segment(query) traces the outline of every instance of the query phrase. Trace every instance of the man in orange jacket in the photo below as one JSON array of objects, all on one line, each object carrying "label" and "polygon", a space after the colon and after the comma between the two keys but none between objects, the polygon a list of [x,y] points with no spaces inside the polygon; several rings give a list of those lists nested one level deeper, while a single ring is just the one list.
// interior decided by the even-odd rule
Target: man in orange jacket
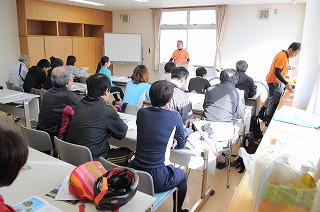
[{"label": "man in orange jacket", "polygon": [[173,53],[169,61],[172,62],[172,61],[176,64],[182,64],[180,65],[188,64],[190,60],[189,54],[187,50],[183,48],[183,42],[182,40],[178,40],[177,43],[177,48]]},{"label": "man in orange jacket", "polygon": [[285,88],[292,92],[292,87],[289,82],[286,81],[284,77],[287,73],[288,66],[289,62],[289,58],[293,58],[299,54],[301,47],[301,43],[295,42],[289,46],[287,50],[283,50],[276,55],[273,61],[269,72],[266,77],[266,81],[268,85],[269,89],[268,97],[264,103],[264,104],[260,110],[258,117],[266,122],[266,126],[268,126],[277,107],[279,103],[282,94]]}]

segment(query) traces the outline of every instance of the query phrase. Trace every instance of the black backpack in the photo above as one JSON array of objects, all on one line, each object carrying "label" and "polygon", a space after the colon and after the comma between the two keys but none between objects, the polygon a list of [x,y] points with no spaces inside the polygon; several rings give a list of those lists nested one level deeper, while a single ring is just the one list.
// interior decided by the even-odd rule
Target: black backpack
[{"label": "black backpack", "polygon": [[256,141],[261,140],[263,136],[262,133],[261,129],[260,128],[260,122],[257,116],[253,115],[251,116],[250,127],[249,132],[253,133],[254,137]]},{"label": "black backpack", "polygon": [[252,132],[250,132],[244,135],[242,140],[242,144],[241,146],[245,148],[245,149],[248,153],[249,154],[254,154],[256,151],[258,147],[260,142],[257,140]]}]

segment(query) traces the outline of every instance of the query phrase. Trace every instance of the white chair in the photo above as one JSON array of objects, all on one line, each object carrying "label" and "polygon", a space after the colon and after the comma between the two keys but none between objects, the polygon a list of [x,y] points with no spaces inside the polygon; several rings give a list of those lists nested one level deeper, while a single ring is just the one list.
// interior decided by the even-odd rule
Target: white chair
[{"label": "white chair", "polygon": [[69,143],[64,141],[60,139],[55,136],[54,139],[55,146],[60,159],[66,162],[76,166],[89,161],[93,161],[92,156],[90,149],[85,146]]},{"label": "white chair", "polygon": [[219,84],[221,81],[220,82],[220,77],[217,76],[212,78],[209,80],[209,82],[211,86]]},{"label": "white chair", "polygon": [[24,91],[23,87],[15,85],[13,85],[14,90],[17,91],[24,92]]},{"label": "white chair", "polygon": [[6,81],[5,81],[7,88],[8,89],[10,90],[14,90],[14,86],[13,88],[14,84],[13,83]]},{"label": "white chair", "polygon": [[254,81],[256,92],[256,94],[261,94],[260,98],[262,102],[262,103],[267,99],[269,90],[267,85],[265,83],[258,81]]},{"label": "white chair", "polygon": [[[152,207],[151,206],[151,211],[156,211],[163,202],[170,196],[175,192],[177,193],[177,188],[174,188],[168,191],[163,192],[159,193],[154,193],[154,188],[152,176],[148,173],[143,171],[137,170],[136,170],[138,174],[139,178],[139,183],[138,190],[140,191],[156,198],[156,200]],[[104,158],[100,156],[99,161],[107,170],[112,168],[121,167],[108,161]],[[175,212],[177,212],[177,200],[178,198],[176,194],[176,204]]]},{"label": "white chair", "polygon": [[134,115],[136,116],[138,111],[139,111],[139,109],[137,105],[132,104],[128,104],[127,103],[126,108],[124,112],[125,113],[127,114]]},{"label": "white chair", "polygon": [[35,149],[39,151],[51,151],[51,154],[52,156],[53,146],[50,136],[47,132],[34,129],[28,128],[21,124],[21,129],[23,136],[27,142],[30,147]]}]

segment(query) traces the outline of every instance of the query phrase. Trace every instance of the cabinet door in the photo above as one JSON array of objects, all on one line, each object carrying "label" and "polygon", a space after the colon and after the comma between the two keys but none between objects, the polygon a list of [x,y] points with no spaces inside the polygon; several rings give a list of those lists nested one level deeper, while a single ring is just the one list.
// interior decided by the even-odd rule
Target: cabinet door
[{"label": "cabinet door", "polygon": [[26,0],[26,19],[43,20],[47,20],[56,21],[57,19],[57,4],[47,2],[31,0]]},{"label": "cabinet door", "polygon": [[30,59],[30,65],[32,66],[37,64],[39,60],[45,58],[44,38],[43,36],[42,36],[33,36],[31,37],[27,37],[28,48],[28,52]]},{"label": "cabinet door", "polygon": [[95,50],[96,46],[95,42],[95,38],[73,38],[73,55],[77,57],[77,66],[81,67],[82,66],[89,67],[89,73],[95,73],[96,67],[101,58],[96,58],[96,52]]},{"label": "cabinet door", "polygon": [[72,38],[60,37],[45,37],[45,55],[48,59],[52,56],[62,59],[64,61],[64,65],[65,65],[67,56],[72,55]]}]

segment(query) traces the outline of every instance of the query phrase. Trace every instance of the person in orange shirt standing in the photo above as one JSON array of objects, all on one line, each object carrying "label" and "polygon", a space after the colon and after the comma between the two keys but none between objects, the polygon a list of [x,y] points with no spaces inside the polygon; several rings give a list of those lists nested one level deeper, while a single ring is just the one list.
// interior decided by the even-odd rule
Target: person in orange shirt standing
[{"label": "person in orange shirt standing", "polygon": [[269,89],[268,97],[259,112],[258,117],[266,123],[266,126],[268,126],[277,107],[279,103],[280,99],[285,87],[287,89],[291,92],[293,92],[292,87],[289,82],[288,82],[283,78],[287,73],[288,66],[289,62],[289,58],[293,58],[299,54],[301,47],[301,43],[295,42],[289,46],[287,50],[283,50],[276,55],[273,61],[269,72],[266,77],[266,81],[268,85]]},{"label": "person in orange shirt standing", "polygon": [[183,48],[183,42],[182,40],[178,40],[177,43],[177,47],[178,49],[174,51],[169,61],[172,62],[172,60],[175,64],[179,64],[184,65],[189,63],[190,59],[189,54],[187,50]]}]

